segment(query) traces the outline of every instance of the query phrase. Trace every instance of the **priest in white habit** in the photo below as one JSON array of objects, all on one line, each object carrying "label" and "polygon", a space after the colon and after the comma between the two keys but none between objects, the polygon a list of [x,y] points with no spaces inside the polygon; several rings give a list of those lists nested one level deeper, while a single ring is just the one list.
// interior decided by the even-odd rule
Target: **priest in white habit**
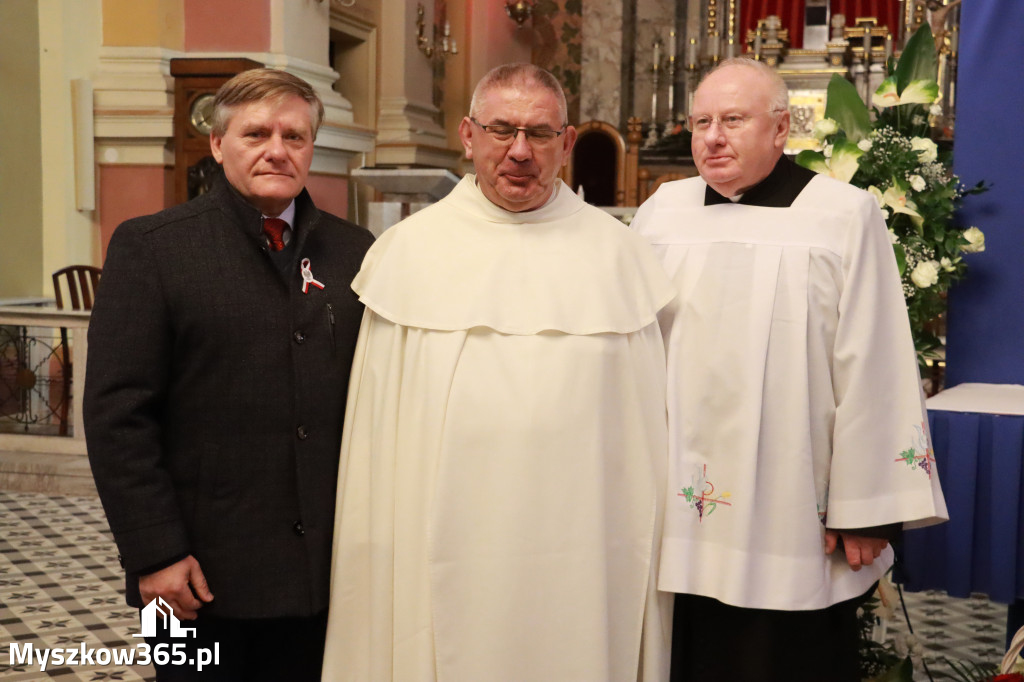
[{"label": "priest in white habit", "polygon": [[883,216],[870,193],[799,167],[782,155],[789,130],[788,90],[776,72],[759,61],[727,60],[697,88],[690,120],[693,157],[701,177],[664,184],[637,212],[632,226],[653,244],[679,294],[662,316],[668,354],[670,466],[659,588],[676,593],[671,680],[854,682],[858,676],[856,610],[894,561],[890,544],[904,527],[932,524],[948,518],[929,441],[915,354],[897,266]]},{"label": "priest in white habit", "polygon": [[459,134],[474,168],[446,198],[386,231],[369,252],[352,286],[366,307],[355,357],[342,445],[329,621],[323,679],[332,682],[464,682],[469,680],[652,681],[668,679],[672,595],[658,594],[655,579],[666,489],[667,445],[664,345],[656,317],[675,293],[648,244],[607,214],[585,204],[556,177],[576,141],[561,87],[549,73],[529,64],[513,64],[493,69],[478,85]]}]

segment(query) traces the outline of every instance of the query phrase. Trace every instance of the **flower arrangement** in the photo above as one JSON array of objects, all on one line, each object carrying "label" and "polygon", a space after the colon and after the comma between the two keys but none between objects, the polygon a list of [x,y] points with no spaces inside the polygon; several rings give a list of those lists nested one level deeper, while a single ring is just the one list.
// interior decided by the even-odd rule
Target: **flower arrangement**
[{"label": "flower arrangement", "polygon": [[920,363],[933,356],[941,344],[933,323],[945,310],[945,293],[952,283],[964,277],[967,268],[961,254],[985,250],[984,233],[976,227],[964,228],[957,223],[955,212],[965,196],[986,191],[983,181],[970,188],[963,187],[951,169],[951,150],[940,148],[929,136],[929,115],[940,115],[937,59],[931,29],[926,23],[909,39],[898,62],[891,58],[886,65],[887,75],[872,97],[874,119],[852,84],[837,74],[828,85],[825,118],[815,125],[815,135],[822,143],[823,151],[801,151],[796,160],[801,165],[865,189],[874,196],[886,219],[900,272],[913,335]]}]

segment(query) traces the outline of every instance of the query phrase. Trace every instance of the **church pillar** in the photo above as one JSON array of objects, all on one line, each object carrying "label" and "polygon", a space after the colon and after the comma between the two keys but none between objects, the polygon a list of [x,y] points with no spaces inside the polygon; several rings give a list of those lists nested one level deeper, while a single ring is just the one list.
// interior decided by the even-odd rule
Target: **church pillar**
[{"label": "church pillar", "polygon": [[[458,164],[459,152],[448,148],[446,133],[440,122],[440,110],[433,104],[433,63],[417,46],[417,0],[396,1],[381,4],[381,41],[386,47],[380,54],[380,108],[378,113],[376,160],[378,165],[423,165],[453,169]],[[423,2],[424,36],[433,39],[434,2]]]}]

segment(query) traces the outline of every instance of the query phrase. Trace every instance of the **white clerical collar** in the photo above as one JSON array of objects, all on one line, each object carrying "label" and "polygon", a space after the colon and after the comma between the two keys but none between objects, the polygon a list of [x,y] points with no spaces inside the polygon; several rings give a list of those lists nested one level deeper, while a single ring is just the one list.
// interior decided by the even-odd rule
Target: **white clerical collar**
[{"label": "white clerical collar", "polygon": [[[293,228],[296,210],[296,204],[294,198],[288,206],[277,218],[283,220],[288,224],[288,228],[282,233],[282,240],[286,246],[289,242],[293,234]],[[263,214],[263,218],[271,217]]]},{"label": "white clerical collar", "polygon": [[[555,181],[553,185],[552,191],[548,199],[540,206],[529,210],[536,210],[545,208],[552,204],[557,198],[560,187],[562,183]],[[473,178],[474,186],[480,189],[479,180],[478,175],[474,175]],[[507,210],[506,208],[501,210]]]}]

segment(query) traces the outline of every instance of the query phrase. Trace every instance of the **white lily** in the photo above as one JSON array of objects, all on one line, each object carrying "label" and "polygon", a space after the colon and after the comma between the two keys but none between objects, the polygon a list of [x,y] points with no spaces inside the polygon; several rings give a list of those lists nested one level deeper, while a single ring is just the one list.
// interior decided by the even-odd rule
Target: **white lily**
[{"label": "white lily", "polygon": [[883,80],[872,96],[872,104],[879,108],[885,108],[893,106],[909,104],[931,104],[939,97],[938,83],[933,80],[918,80],[910,82],[904,89],[902,93],[897,92],[896,81],[894,75]]},{"label": "white lily", "polygon": [[839,139],[831,147],[831,153],[813,161],[809,168],[815,171],[845,182],[850,182],[859,167],[859,159],[864,153],[856,144],[847,139]]},{"label": "white lily", "polygon": [[916,204],[906,196],[906,191],[896,186],[891,186],[884,191],[882,198],[885,206],[889,208],[895,213],[902,213],[910,216],[917,225],[923,224],[923,217],[918,213]]}]

